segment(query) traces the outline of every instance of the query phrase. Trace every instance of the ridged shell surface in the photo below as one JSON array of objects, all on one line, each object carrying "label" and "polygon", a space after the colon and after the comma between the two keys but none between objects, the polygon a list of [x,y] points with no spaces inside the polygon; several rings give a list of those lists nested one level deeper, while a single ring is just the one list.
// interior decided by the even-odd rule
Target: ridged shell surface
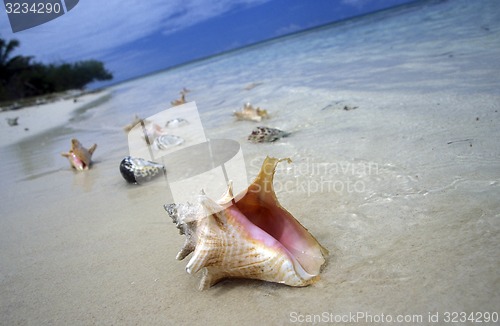
[{"label": "ridged shell surface", "polygon": [[277,164],[280,160],[267,157],[257,178],[242,194],[234,197],[230,185],[227,193],[217,203],[202,193],[199,197],[199,205],[175,204],[164,206],[187,240],[176,258],[181,260],[192,252],[193,254],[186,268],[187,273],[192,274],[202,270],[203,274],[199,289],[205,289],[225,278],[247,278],[287,284],[291,286],[305,286],[315,282],[318,278],[321,266],[325,263],[327,252],[309,232],[287,211],[279,204],[272,187],[273,176]]}]

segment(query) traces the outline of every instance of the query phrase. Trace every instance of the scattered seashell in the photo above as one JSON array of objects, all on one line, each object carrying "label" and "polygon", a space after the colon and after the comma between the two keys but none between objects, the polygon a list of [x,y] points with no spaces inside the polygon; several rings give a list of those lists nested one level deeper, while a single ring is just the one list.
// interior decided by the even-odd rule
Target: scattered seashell
[{"label": "scattered seashell", "polygon": [[176,128],[184,126],[190,123],[186,120],[182,118],[176,118],[166,122],[165,127],[170,128]]},{"label": "scattered seashell", "polygon": [[180,261],[192,252],[194,253],[185,268],[190,275],[202,270],[203,275],[199,286],[200,290],[208,288],[225,278],[248,278],[286,284],[292,286],[307,286],[318,280],[321,267],[325,262],[328,251],[287,211],[279,203],[273,188],[273,178],[277,164],[283,160],[267,157],[264,161],[258,176],[248,188],[234,198],[231,183],[226,192],[219,201],[215,202],[202,193],[199,197],[199,204],[169,204],[164,207],[182,235],[186,236],[185,243],[176,258]]},{"label": "scattered seashell", "polygon": [[283,137],[290,135],[290,133],[274,128],[259,126],[260,127],[256,127],[248,137],[248,140],[255,143],[269,142],[273,142]]},{"label": "scattered seashell", "polygon": [[155,139],[160,136],[166,133],[165,129],[159,126],[158,124],[154,123],[149,123],[145,125],[144,130],[145,134],[144,136],[151,140]]},{"label": "scattered seashell", "polygon": [[156,137],[165,133],[166,131],[159,125],[149,120],[140,118],[139,116],[135,115],[134,120],[123,128],[125,132],[129,132],[135,127],[139,124],[143,124],[142,130],[145,139],[148,144],[153,141]]},{"label": "scattered seashell", "polygon": [[343,110],[347,111],[354,110],[358,108],[357,106],[353,106],[345,105],[343,108]]},{"label": "scattered seashell", "polygon": [[129,132],[133,127],[142,121],[146,122],[146,120],[142,119],[137,115],[135,115],[133,121],[125,126],[123,128],[125,132]]},{"label": "scattered seashell", "polygon": [[126,181],[130,183],[141,184],[152,180],[157,177],[165,174],[166,172],[164,165],[150,161],[140,158],[135,158],[128,156],[121,161],[120,166],[120,171],[123,177]]},{"label": "scattered seashell", "polygon": [[165,150],[181,144],[184,142],[184,139],[178,136],[173,135],[169,134],[162,134],[157,137],[154,141],[153,146],[158,150]]},{"label": "scattered seashell", "polygon": [[72,167],[79,171],[86,170],[90,169],[91,161],[91,157],[97,146],[97,144],[93,144],[89,149],[84,148],[81,144],[77,139],[73,138],[71,141],[71,149],[66,153],[61,153],[62,156],[67,157]]},{"label": "scattered seashell", "polygon": [[16,117],[12,118],[6,118],[7,122],[9,126],[16,126],[18,125],[18,121],[19,117]]},{"label": "scattered seashell", "polygon": [[234,114],[238,120],[247,120],[259,122],[263,119],[265,119],[269,118],[269,116],[267,110],[264,110],[258,107],[254,108],[250,103],[246,103],[241,111],[235,111]]},{"label": "scattered seashell", "polygon": [[182,105],[180,104],[185,104],[187,102],[185,96],[186,94],[190,92],[190,90],[189,90],[184,87],[180,92],[181,96],[181,98],[177,100],[171,101],[171,103],[173,106]]}]

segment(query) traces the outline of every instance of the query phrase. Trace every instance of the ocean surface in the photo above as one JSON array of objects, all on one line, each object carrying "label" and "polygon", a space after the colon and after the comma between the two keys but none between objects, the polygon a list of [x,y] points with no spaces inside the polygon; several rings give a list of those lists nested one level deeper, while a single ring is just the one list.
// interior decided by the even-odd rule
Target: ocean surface
[{"label": "ocean surface", "polygon": [[[0,314],[11,323],[117,323],[200,323],[288,324],[326,313],[335,316],[359,313],[396,316],[422,316],[422,324],[429,324],[431,315],[446,323],[446,313],[500,313],[500,220],[500,2],[495,0],[453,0],[445,1],[424,1],[278,39],[113,86],[110,99],[98,106],[79,111],[66,125],[2,149],[0,238],[1,284]],[[265,156],[292,158],[292,164],[283,163],[274,180],[280,202],[331,252],[319,282],[308,288],[297,289],[259,281],[225,281],[204,292],[197,292],[199,277],[184,273],[186,262],[174,260],[184,241],[162,208],[167,196],[157,187],[126,185],[117,167],[129,150],[124,126],[132,121],[135,114],[145,118],[170,108],[183,86],[189,89],[187,100],[196,102],[206,138],[230,139],[240,143],[249,180],[256,175]],[[98,143],[93,170],[75,174],[59,153],[68,150],[71,137],[76,137],[85,145]],[[272,143],[252,144],[246,138],[258,124],[290,131],[291,135]],[[271,118],[260,123],[236,121],[232,114],[248,102],[269,111]],[[357,319],[358,324],[369,323],[369,319]]]}]

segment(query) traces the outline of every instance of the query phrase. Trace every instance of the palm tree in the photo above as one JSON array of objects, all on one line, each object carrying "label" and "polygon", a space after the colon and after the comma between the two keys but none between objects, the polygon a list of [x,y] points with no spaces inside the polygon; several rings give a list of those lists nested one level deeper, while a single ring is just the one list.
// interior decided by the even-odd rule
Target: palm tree
[{"label": "palm tree", "polygon": [[16,93],[20,90],[18,85],[23,83],[20,79],[19,74],[23,71],[25,71],[30,68],[30,62],[32,58],[31,56],[25,56],[19,55],[11,57],[15,49],[20,45],[19,41],[14,39],[9,41],[0,38],[0,98],[4,98],[13,92]]},{"label": "palm tree", "polygon": [[16,48],[20,45],[19,41],[14,39],[7,42],[5,40],[1,39],[0,40],[0,66],[4,66],[8,65],[9,61],[10,61],[16,58],[10,59],[9,58],[11,54],[14,50]]},{"label": "palm tree", "polygon": [[12,52],[20,45],[19,41],[14,39],[7,42],[0,38],[0,77],[2,81],[7,81],[13,72],[17,70],[26,68],[30,63],[32,57],[27,57],[19,55],[15,56],[11,58]]},{"label": "palm tree", "polygon": [[72,64],[67,63],[43,65],[42,63],[32,62],[33,58],[32,56],[13,55],[13,53],[20,44],[18,40],[13,40],[7,41],[0,38],[0,101],[16,99],[44,94],[56,91],[63,91],[73,88],[82,88],[89,83],[96,81],[111,80],[113,75],[105,69],[103,63],[95,60],[80,61]]}]

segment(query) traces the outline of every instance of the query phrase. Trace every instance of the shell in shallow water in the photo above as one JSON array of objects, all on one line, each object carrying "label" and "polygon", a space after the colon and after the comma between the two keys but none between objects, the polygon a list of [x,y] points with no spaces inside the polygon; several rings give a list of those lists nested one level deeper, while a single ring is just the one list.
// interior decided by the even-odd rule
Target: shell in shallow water
[{"label": "shell in shallow water", "polygon": [[235,111],[234,114],[238,120],[247,120],[259,122],[263,119],[265,119],[269,118],[269,116],[267,110],[262,109],[258,107],[254,108],[250,103],[246,103],[241,111]]},{"label": "shell in shallow water", "polygon": [[70,163],[72,167],[79,171],[88,170],[91,165],[91,157],[97,146],[97,144],[93,144],[89,149],[87,149],[81,145],[81,143],[75,138],[71,140],[71,149],[66,153],[61,153],[61,155],[67,158]]},{"label": "shell in shallow water", "polygon": [[130,132],[133,128],[135,126],[142,121],[144,121],[144,123],[147,123],[147,121],[143,119],[142,119],[137,115],[135,115],[134,118],[131,123],[124,126],[123,128],[125,132]]},{"label": "shell in shallow water", "polygon": [[152,180],[160,176],[165,174],[165,167],[161,164],[139,158],[135,158],[128,156],[121,161],[120,166],[120,171],[123,177],[127,182],[141,184]]},{"label": "shell in shallow water", "polygon": [[249,141],[254,143],[273,142],[283,137],[290,135],[290,133],[274,128],[259,126],[260,127],[256,127],[248,137]]},{"label": "shell in shallow water", "polygon": [[189,123],[186,119],[180,118],[176,118],[166,122],[165,127],[170,128],[176,128],[184,126],[189,124]]},{"label": "shell in shallow water", "polygon": [[19,117],[16,117],[12,118],[6,118],[7,122],[9,126],[16,126],[18,125],[18,121]]},{"label": "shell in shallow water", "polygon": [[186,239],[183,247],[176,257],[181,260],[192,252],[193,254],[186,268],[187,273],[193,274],[202,269],[203,275],[200,285],[201,291],[226,278],[247,278],[287,284],[291,286],[305,286],[313,283],[318,279],[321,267],[325,262],[325,258],[328,253],[308,231],[287,211],[279,203],[273,189],[273,176],[277,165],[280,160],[267,157],[264,162],[259,174],[253,183],[240,195],[233,197],[231,185],[226,193],[219,201],[215,202],[202,193],[199,198],[199,205],[181,204],[165,205],[165,209]]},{"label": "shell in shallow water", "polygon": [[184,87],[180,92],[181,96],[180,99],[175,100],[171,101],[171,104],[174,106],[176,106],[184,104],[187,102],[186,99],[185,95],[191,91],[189,90]]},{"label": "shell in shallow water", "polygon": [[173,135],[169,134],[164,134],[155,138],[153,145],[155,149],[160,150],[165,150],[180,145],[184,142],[184,139],[178,136]]},{"label": "shell in shallow water", "polygon": [[165,134],[165,129],[155,123],[146,123],[142,131],[144,134],[145,140],[146,138],[150,141],[152,141],[161,135]]}]

